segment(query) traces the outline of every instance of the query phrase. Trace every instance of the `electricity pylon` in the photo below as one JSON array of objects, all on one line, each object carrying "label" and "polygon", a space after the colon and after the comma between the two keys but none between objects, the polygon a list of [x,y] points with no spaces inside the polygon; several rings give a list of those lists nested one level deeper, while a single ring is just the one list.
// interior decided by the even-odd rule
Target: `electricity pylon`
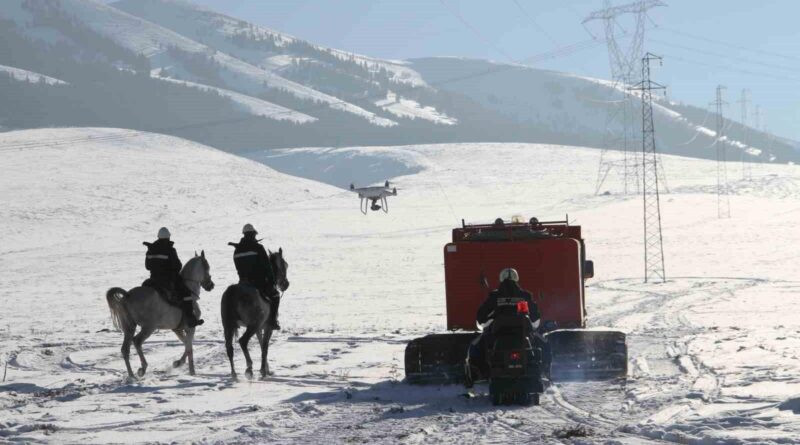
[{"label": "electricity pylon", "polygon": [[724,127],[723,106],[728,104],[722,98],[722,91],[727,88],[719,84],[716,89],[716,100],[711,104],[716,106],[716,135],[715,144],[716,148],[717,186],[717,196],[718,218],[730,218],[730,210],[729,189],[727,173],[727,164],[726,160],[727,156],[724,131]]},{"label": "electricity pylon", "polygon": [[750,154],[745,150],[749,150],[750,134],[748,122],[749,91],[746,89],[742,89],[741,94],[741,99],[738,101],[741,105],[741,122],[743,133],[743,142],[745,146],[741,154],[742,178],[744,180],[752,180],[752,163],[746,157]]},{"label": "electricity pylon", "polygon": [[650,62],[656,60],[661,62],[661,58],[648,52],[642,60],[642,81],[631,89],[641,91],[642,113],[642,179],[644,238],[644,246],[645,282],[658,279],[663,283],[666,279],[665,273],[660,206],[659,183],[659,157],[656,150],[652,100],[652,91],[666,88],[650,79]]},{"label": "electricity pylon", "polygon": [[[638,150],[634,149],[637,130],[634,119],[635,109],[632,96],[626,91],[633,82],[641,56],[645,29],[646,13],[650,8],[667,5],[659,0],[643,0],[620,6],[612,7],[609,0],[605,0],[605,8],[591,13],[582,21],[584,25],[590,21],[599,20],[603,22],[613,85],[612,90],[615,94],[611,98],[606,118],[603,146],[601,151],[595,190],[595,194],[600,193],[601,188],[610,174],[614,171],[622,175],[624,193],[639,193],[640,175]],[[636,23],[634,32],[627,47],[623,47],[618,39],[616,29],[619,25],[616,18],[626,14],[634,15]],[[617,157],[612,151],[622,152],[622,160]]]}]

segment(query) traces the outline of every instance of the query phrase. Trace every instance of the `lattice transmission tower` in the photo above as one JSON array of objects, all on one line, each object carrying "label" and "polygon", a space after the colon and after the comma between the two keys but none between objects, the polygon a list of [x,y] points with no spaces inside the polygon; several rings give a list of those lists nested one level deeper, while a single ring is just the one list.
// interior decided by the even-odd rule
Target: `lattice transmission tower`
[{"label": "lattice transmission tower", "polygon": [[746,148],[742,150],[741,156],[742,176],[742,180],[752,180],[752,163],[747,159],[748,153],[745,151],[749,148],[750,138],[750,133],[748,125],[748,108],[750,103],[749,96],[749,90],[745,89],[742,89],[741,94],[741,98],[739,102],[741,106],[741,124],[743,128],[743,143],[745,144]]},{"label": "lattice transmission tower", "polygon": [[[605,0],[605,7],[590,14],[583,20],[583,24],[593,21],[602,21],[607,45],[614,94],[611,99],[606,117],[604,138],[597,175],[595,193],[600,193],[601,188],[612,172],[620,174],[623,184],[624,193],[639,193],[640,181],[640,161],[636,144],[638,127],[635,123],[635,115],[634,98],[627,91],[636,77],[641,58],[647,15],[647,11],[652,8],[667,5],[659,0],[642,0],[619,6],[611,6],[610,0]],[[628,45],[624,45],[616,28],[621,28],[617,20],[619,16],[632,14],[635,19],[635,28]]]},{"label": "lattice transmission tower", "polygon": [[642,181],[644,237],[644,258],[645,270],[644,281],[657,280],[666,281],[664,261],[662,229],[661,225],[659,171],[659,158],[656,148],[655,131],[653,115],[652,96],[653,90],[665,90],[664,86],[652,81],[650,77],[650,62],[656,60],[661,62],[661,57],[648,53],[642,58],[642,81],[630,89],[641,91],[642,119]]},{"label": "lattice transmission tower", "polygon": [[730,218],[730,211],[729,188],[727,172],[727,150],[725,142],[723,108],[727,104],[722,97],[722,92],[727,88],[719,84],[716,89],[716,100],[712,103],[716,108],[716,135],[715,144],[716,148],[717,186],[717,196],[718,218]]}]

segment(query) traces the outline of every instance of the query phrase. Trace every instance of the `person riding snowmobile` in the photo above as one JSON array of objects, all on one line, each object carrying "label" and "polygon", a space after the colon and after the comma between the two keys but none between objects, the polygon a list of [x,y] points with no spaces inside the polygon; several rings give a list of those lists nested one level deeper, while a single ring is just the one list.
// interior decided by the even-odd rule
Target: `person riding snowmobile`
[{"label": "person riding snowmobile", "polygon": [[182,264],[170,238],[171,234],[165,226],[158,231],[157,240],[152,243],[143,242],[147,249],[145,267],[150,273],[150,278],[144,281],[143,286],[153,287],[158,290],[162,290],[167,294],[173,293],[178,300],[189,327],[193,327],[204,324],[204,320],[197,318],[194,313],[193,301],[194,299],[191,291],[186,285],[180,274]]},{"label": "person riding snowmobile", "polygon": [[267,252],[256,236],[258,232],[250,223],[244,225],[242,232],[243,236],[239,243],[229,243],[235,247],[233,257],[235,266],[241,282],[254,286],[271,306],[270,315],[268,322],[273,329],[281,330],[277,320],[277,312],[281,297],[275,287],[275,276]]},{"label": "person riding snowmobile", "polygon": [[[492,321],[498,312],[508,310],[517,311],[516,301],[527,301],[530,319],[533,325],[532,333],[539,326],[540,313],[538,307],[533,301],[531,293],[521,288],[518,283],[519,279],[518,272],[512,268],[507,268],[500,272],[500,283],[497,289],[491,291],[486,299],[479,308],[476,317],[477,323],[483,325]],[[466,380],[469,387],[473,381],[480,379],[474,374],[484,377],[488,376],[489,368],[486,357],[487,350],[495,342],[490,326],[485,326],[481,334],[470,344],[467,355],[467,372],[472,376]]]}]

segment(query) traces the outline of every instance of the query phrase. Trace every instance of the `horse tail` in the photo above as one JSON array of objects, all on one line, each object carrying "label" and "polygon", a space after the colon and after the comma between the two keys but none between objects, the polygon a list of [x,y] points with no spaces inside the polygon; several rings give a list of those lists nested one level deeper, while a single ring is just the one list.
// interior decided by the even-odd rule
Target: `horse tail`
[{"label": "horse tail", "polygon": [[123,303],[123,299],[129,295],[127,291],[121,288],[116,287],[108,290],[106,296],[110,311],[113,324],[117,329],[124,331],[135,325],[135,323],[131,315]]}]

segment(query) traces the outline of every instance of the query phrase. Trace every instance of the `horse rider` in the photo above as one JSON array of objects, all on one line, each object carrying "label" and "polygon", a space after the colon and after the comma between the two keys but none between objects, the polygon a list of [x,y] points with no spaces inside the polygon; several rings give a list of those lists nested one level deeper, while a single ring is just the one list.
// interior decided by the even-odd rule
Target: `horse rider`
[{"label": "horse rider", "polygon": [[[528,302],[529,315],[532,325],[532,334],[538,328],[540,317],[538,306],[534,303],[531,293],[521,288],[519,284],[519,274],[514,268],[507,268],[502,270],[499,277],[500,281],[498,288],[490,292],[488,296],[478,309],[476,319],[477,323],[483,325],[493,320],[496,312],[506,310],[504,302],[510,301],[514,302],[510,309],[516,311],[516,301],[524,301]],[[467,363],[471,374],[475,372],[484,377],[488,376],[489,368],[486,358],[487,349],[494,343],[494,337],[491,331],[491,327],[487,325],[482,332],[470,345],[467,356]],[[466,381],[469,383],[478,379],[472,378]]]},{"label": "horse rider", "polygon": [[142,285],[146,286],[165,290],[167,294],[172,293],[177,297],[187,323],[191,327],[202,325],[205,321],[195,317],[193,303],[194,297],[191,291],[186,285],[180,274],[182,264],[170,238],[171,234],[165,226],[158,230],[157,240],[153,243],[143,242],[147,249],[145,264],[146,269],[150,271],[150,277]]},{"label": "horse rider", "polygon": [[276,280],[269,257],[264,247],[256,237],[258,233],[250,223],[244,225],[242,231],[243,235],[239,243],[229,243],[235,247],[233,257],[235,266],[241,282],[249,284],[256,288],[271,306],[270,315],[268,322],[273,329],[281,330],[277,320],[277,313],[280,300],[280,296],[275,286]]}]

